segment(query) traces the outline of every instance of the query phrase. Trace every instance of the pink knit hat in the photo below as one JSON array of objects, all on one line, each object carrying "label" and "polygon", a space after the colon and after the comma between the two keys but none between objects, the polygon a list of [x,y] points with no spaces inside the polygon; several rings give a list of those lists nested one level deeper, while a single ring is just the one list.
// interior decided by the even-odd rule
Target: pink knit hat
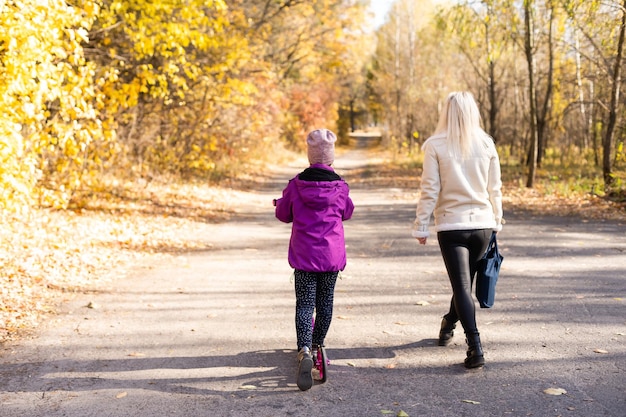
[{"label": "pink knit hat", "polygon": [[337,139],[335,134],[331,131],[326,129],[318,129],[310,132],[307,136],[307,152],[310,165],[311,164],[320,164],[331,165],[334,161],[334,145]]}]

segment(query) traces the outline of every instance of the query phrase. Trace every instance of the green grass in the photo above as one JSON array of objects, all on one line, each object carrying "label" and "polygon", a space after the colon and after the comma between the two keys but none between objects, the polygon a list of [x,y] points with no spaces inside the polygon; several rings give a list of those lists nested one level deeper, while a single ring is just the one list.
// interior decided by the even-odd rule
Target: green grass
[{"label": "green grass", "polygon": [[[618,161],[613,170],[615,181],[609,195],[605,193],[603,176],[601,167],[595,165],[592,152],[583,153],[573,150],[566,157],[559,150],[549,149],[543,159],[541,166],[537,168],[533,189],[543,195],[554,195],[562,197],[573,198],[585,195],[594,195],[618,202],[626,202],[626,161],[622,160]],[[526,188],[528,169],[520,163],[519,158],[508,153],[506,149],[499,149],[503,181],[508,187],[515,186],[521,188]],[[399,158],[394,162],[401,168],[414,172],[419,172],[422,164],[423,155],[419,152],[409,157]]]},{"label": "green grass", "polygon": [[[567,197],[573,197],[585,194],[591,194],[612,199],[616,201],[626,201],[626,165],[616,166],[613,171],[615,181],[608,195],[605,190],[603,176],[601,168],[589,163],[584,159],[573,161],[564,161],[559,159],[545,158],[541,166],[537,168],[533,189],[548,195],[555,195]],[[510,184],[516,184],[520,187],[526,187],[528,173],[528,169],[509,160],[502,164],[502,173],[503,181]]]}]

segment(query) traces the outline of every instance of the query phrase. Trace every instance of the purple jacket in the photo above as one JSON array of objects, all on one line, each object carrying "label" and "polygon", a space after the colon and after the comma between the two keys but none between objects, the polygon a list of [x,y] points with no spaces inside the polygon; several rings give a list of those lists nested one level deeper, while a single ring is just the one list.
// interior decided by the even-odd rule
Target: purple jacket
[{"label": "purple jacket", "polygon": [[283,191],[283,197],[276,201],[276,217],[281,221],[287,223],[293,222],[288,257],[289,264],[293,268],[309,272],[327,272],[344,270],[346,263],[346,256],[343,221],[351,218],[354,208],[353,203],[349,196],[349,188],[346,182],[337,175],[331,167],[321,164],[314,164],[291,180]]}]

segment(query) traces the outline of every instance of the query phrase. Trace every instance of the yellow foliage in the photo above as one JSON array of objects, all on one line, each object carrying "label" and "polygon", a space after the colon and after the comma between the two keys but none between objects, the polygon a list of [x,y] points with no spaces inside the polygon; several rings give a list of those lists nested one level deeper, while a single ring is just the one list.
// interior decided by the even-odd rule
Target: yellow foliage
[{"label": "yellow foliage", "polygon": [[[93,65],[85,63],[81,43],[87,39],[87,31],[99,9],[95,1],[83,0],[73,7],[61,0],[24,0],[19,2],[7,1],[0,16],[0,26],[5,29],[0,34],[0,47],[3,59],[0,65],[0,105],[5,110],[0,117],[0,147],[4,150],[0,170],[3,194],[0,198],[5,207],[17,210],[30,203],[38,185],[57,181],[68,186],[76,184],[77,173],[68,172],[83,164],[73,161],[78,157],[80,149],[85,149],[94,137],[105,137],[98,122],[96,113],[91,103],[95,93],[91,82],[94,71]],[[66,204],[67,193],[62,193],[60,205]]]},{"label": "yellow foliage", "polygon": [[[284,131],[295,133],[314,122],[330,126],[337,115],[337,94],[332,87],[342,70],[342,57],[349,43],[344,28],[360,24],[354,7],[338,0],[320,0],[298,3],[283,9],[272,3],[268,22],[263,22],[254,1],[228,5],[222,0],[72,0],[4,1],[0,15],[0,54],[0,104],[5,111],[0,117],[0,204],[18,210],[33,204],[67,208],[78,191],[98,188],[99,175],[110,166],[144,173],[146,168],[179,172],[213,172],[224,159],[235,159],[277,137]],[[293,105],[289,101],[304,91],[308,99]]]}]

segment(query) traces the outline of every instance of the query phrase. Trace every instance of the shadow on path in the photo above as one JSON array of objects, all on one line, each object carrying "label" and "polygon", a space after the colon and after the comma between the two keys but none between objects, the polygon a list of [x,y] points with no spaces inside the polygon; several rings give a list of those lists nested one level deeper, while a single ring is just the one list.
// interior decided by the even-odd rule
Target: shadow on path
[{"label": "shadow on path", "polygon": [[[409,416],[602,416],[621,417],[626,406],[626,362],[624,300],[626,296],[626,232],[620,223],[563,218],[531,217],[521,211],[510,216],[498,242],[505,256],[494,309],[476,312],[488,362],[483,370],[464,370],[465,347],[462,332],[458,332],[451,347],[440,348],[434,339],[451,295],[436,239],[422,248],[409,235],[415,205],[392,188],[354,188],[355,217],[345,224],[349,258],[344,278],[337,283],[333,325],[326,341],[331,362],[328,381],[302,394],[295,385],[295,342],[293,285],[286,259],[290,228],[275,219],[270,201],[302,167],[284,167],[257,188],[263,205],[244,206],[231,221],[201,230],[214,249],[174,257],[164,265],[154,265],[103,289],[68,300],[68,311],[31,339],[7,347],[0,359],[0,414],[4,417],[103,417],[172,415],[269,417],[321,415],[346,417],[381,416],[381,410],[405,411]],[[338,162],[339,169],[355,170],[371,163],[368,144],[345,152]],[[548,396],[542,391],[551,387],[566,389],[567,396]],[[92,300],[100,309],[83,307]]]}]

